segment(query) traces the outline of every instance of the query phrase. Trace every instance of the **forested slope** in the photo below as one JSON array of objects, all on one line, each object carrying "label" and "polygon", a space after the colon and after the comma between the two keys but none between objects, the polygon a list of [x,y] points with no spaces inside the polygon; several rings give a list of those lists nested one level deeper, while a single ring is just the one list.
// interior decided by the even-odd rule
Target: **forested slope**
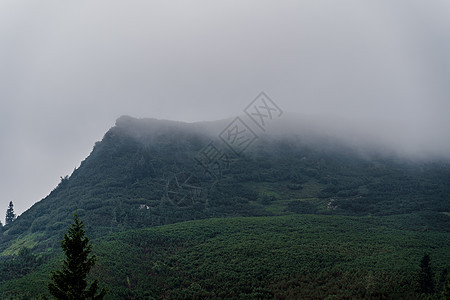
[{"label": "forested slope", "polygon": [[[280,299],[349,299],[426,299],[418,291],[417,277],[420,259],[426,251],[430,253],[436,284],[436,290],[440,292],[439,277],[445,267],[450,267],[450,233],[431,230],[424,231],[420,224],[414,225],[415,216],[367,217],[296,215],[296,216],[207,219],[117,233],[93,241],[98,263],[91,275],[100,279],[101,284],[109,289],[108,299],[146,299],[151,298],[186,299],[213,298]],[[27,295],[31,297],[46,292],[49,271],[58,265],[59,259],[53,259],[27,276],[5,283],[0,289],[2,299],[12,296],[19,298]],[[405,221],[413,224],[407,228],[400,229]]]},{"label": "forested slope", "polygon": [[[412,162],[382,155],[363,156],[349,148],[337,143],[328,142],[309,144],[299,136],[261,136],[256,143],[239,156],[229,151],[220,177],[213,177],[198,165],[195,159],[209,142],[221,143],[212,132],[216,132],[225,122],[197,123],[191,124],[150,119],[140,120],[122,116],[113,128],[106,133],[102,141],[96,144],[91,154],[70,176],[62,179],[59,185],[48,197],[37,203],[4,229],[0,249],[7,255],[19,251],[21,246],[35,247],[35,251],[48,251],[58,247],[58,239],[71,221],[72,214],[76,211],[85,220],[89,235],[96,237],[112,232],[211,217],[282,215],[292,213],[306,213],[350,215],[389,215],[415,212],[423,216],[424,226],[433,227],[435,221],[445,222],[440,212],[450,212],[450,163],[441,161],[429,162]],[[181,189],[176,184],[189,176],[194,176],[198,194],[184,202],[171,196],[174,189]]]}]

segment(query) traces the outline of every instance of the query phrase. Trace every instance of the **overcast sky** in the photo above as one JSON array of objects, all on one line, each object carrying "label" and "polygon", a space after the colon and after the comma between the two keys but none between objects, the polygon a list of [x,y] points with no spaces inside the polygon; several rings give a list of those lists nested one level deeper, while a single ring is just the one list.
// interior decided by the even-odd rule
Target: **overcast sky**
[{"label": "overcast sky", "polygon": [[111,1],[33,1],[1,0],[0,7],[0,218],[4,223],[4,213],[10,200],[14,201],[16,212],[20,213],[45,196],[59,183],[59,177],[70,174],[90,152],[93,146],[121,115],[188,121],[212,120],[235,116],[262,90],[271,96],[286,113],[317,117],[341,118],[377,137],[389,136],[389,140],[400,141],[403,147],[434,154],[450,155],[450,0],[416,0],[339,1],[333,0],[261,1]]}]

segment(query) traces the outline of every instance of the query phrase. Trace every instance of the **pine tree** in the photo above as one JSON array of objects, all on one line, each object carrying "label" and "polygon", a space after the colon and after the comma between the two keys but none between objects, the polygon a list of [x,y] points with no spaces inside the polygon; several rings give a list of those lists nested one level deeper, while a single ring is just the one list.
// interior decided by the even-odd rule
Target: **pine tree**
[{"label": "pine tree", "polygon": [[431,265],[431,260],[429,254],[426,253],[423,257],[420,263],[420,267],[421,269],[419,273],[418,281],[420,289],[420,292],[428,294],[430,294],[434,292],[434,286],[433,273]]},{"label": "pine tree", "polygon": [[61,271],[53,272],[51,276],[52,282],[48,284],[49,293],[57,299],[75,300],[92,299],[103,299],[106,293],[106,289],[102,289],[97,296],[98,284],[98,280],[94,280],[89,287],[86,278],[92,267],[94,266],[96,259],[95,255],[90,255],[92,250],[92,246],[89,242],[89,238],[85,234],[84,225],[75,213],[74,221],[61,242],[61,246],[65,254],[65,258]]},{"label": "pine tree", "polygon": [[6,212],[5,226],[6,225],[7,225],[11,223],[11,222],[15,220],[16,216],[14,212],[13,203],[14,202],[10,201],[8,208]]}]

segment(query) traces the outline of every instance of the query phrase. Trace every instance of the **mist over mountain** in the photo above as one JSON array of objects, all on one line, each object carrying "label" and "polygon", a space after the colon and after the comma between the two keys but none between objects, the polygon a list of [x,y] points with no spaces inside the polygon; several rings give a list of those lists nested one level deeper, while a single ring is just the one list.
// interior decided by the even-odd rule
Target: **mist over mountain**
[{"label": "mist over mountain", "polygon": [[[450,161],[450,139],[445,139],[441,132],[434,132],[430,131],[427,135],[430,140],[428,142],[416,136],[424,134],[423,132],[415,132],[411,129],[402,133],[401,129],[379,122],[375,123],[361,122],[356,125],[354,121],[331,116],[309,116],[298,114],[291,114],[287,113],[280,118],[272,120],[266,132],[262,132],[256,125],[244,115],[238,116],[253,128],[255,135],[270,139],[300,140],[304,144],[313,145],[318,148],[338,151],[344,148],[357,154],[370,157],[372,155],[397,158],[401,160],[408,160],[420,162],[433,161]],[[165,134],[168,130],[177,128],[183,132],[197,133],[215,139],[232,122],[233,118],[206,122],[192,122],[192,123],[152,119],[137,119],[127,116],[122,116],[115,123],[131,136],[144,138],[157,134]]]},{"label": "mist over mountain", "polygon": [[[108,0],[63,2],[51,0],[27,1],[0,1],[0,208],[8,209],[4,227],[0,225],[0,299],[33,299],[47,294],[46,286],[50,273],[61,260],[60,240],[76,213],[85,223],[99,261],[90,274],[109,290],[109,299],[438,299],[447,283],[450,266],[450,7],[450,0],[388,0],[368,1],[352,0],[288,1],[253,0],[241,1],[128,1]],[[431,260],[431,268],[420,259]]]},{"label": "mist over mountain", "polygon": [[[125,229],[166,224],[185,220],[224,216],[263,216],[284,214],[290,212],[311,212],[329,214],[366,215],[370,214],[387,215],[425,210],[439,212],[449,211],[449,203],[446,199],[449,190],[450,164],[444,161],[414,161],[411,156],[402,157],[391,149],[386,151],[377,143],[354,143],[355,134],[341,136],[334,134],[344,126],[336,126],[336,131],[325,131],[324,127],[288,117],[272,124],[265,134],[254,127],[255,140],[238,155],[222,139],[232,119],[211,122],[189,123],[152,119],[137,119],[123,115],[95,146],[92,152],[70,176],[62,179],[58,186],[49,196],[37,203],[6,228],[3,239],[14,241],[15,237],[33,233],[43,233],[34,243],[45,241],[54,247],[58,233],[67,226],[71,216],[76,210],[87,222],[94,236]],[[199,162],[208,146],[213,145],[222,155],[221,160],[214,161],[208,169]],[[189,179],[195,188],[182,186]],[[4,242],[1,249],[6,250],[11,244]],[[309,199],[300,202],[295,199]]]},{"label": "mist over mountain", "polygon": [[403,127],[399,124],[396,126],[388,122],[384,123],[380,120],[376,121],[367,119],[359,122],[354,119],[341,118],[330,115],[320,115],[312,116],[297,114],[287,114],[279,119],[274,121],[267,133],[268,135],[289,137],[302,139],[305,143],[314,144],[318,147],[325,147],[327,143],[343,146],[348,148],[363,155],[380,155],[388,157],[395,157],[406,160],[427,161],[450,160],[450,139],[446,139],[444,133],[444,128],[438,128],[426,132],[422,129],[418,130],[414,128]]},{"label": "mist over mountain", "polygon": [[[450,64],[449,5],[447,0],[395,2],[386,0],[369,3],[355,0],[289,1],[278,2],[250,0],[246,3],[196,1],[196,3],[160,4],[141,2],[131,5],[111,0],[100,0],[93,3],[60,3],[55,5],[54,1],[41,0],[39,5],[11,1],[0,6],[0,96],[2,100],[0,112],[0,138],[1,189],[0,207],[6,208],[10,200],[15,202],[17,211],[21,213],[57,184],[59,176],[69,174],[89,152],[91,145],[101,138],[117,117],[124,114],[140,117],[153,116],[158,118],[191,122],[222,119],[241,114],[243,108],[262,90],[268,93],[283,109],[286,114],[299,114],[301,119],[312,119],[334,131],[344,123],[370,141],[378,140],[388,148],[394,145],[400,154],[412,152],[416,156],[447,156],[450,152],[449,85]],[[28,189],[20,188],[25,180]]]},{"label": "mist over mountain", "polygon": [[[85,221],[88,235],[100,243],[103,259],[102,268],[108,269],[108,281],[118,299],[132,290],[121,281],[121,275],[111,265],[113,250],[106,241],[114,241],[115,249],[121,249],[131,243],[137,253],[128,255],[131,260],[150,249],[161,258],[171,254],[163,249],[182,247],[186,250],[200,242],[191,237],[196,225],[185,221],[199,220],[198,227],[212,219],[225,220],[220,234],[226,239],[234,239],[227,234],[237,234],[235,222],[242,222],[237,217],[259,217],[256,222],[269,231],[281,233],[271,236],[284,240],[290,231],[284,231],[284,221],[303,231],[301,217],[314,223],[317,218],[324,218],[327,229],[315,227],[316,235],[353,221],[357,227],[369,226],[381,235],[384,224],[394,231],[402,231],[412,241],[424,231],[433,232],[433,246],[450,234],[450,202],[448,198],[450,191],[450,162],[438,156],[421,156],[416,152],[401,153],[398,148],[385,147],[381,142],[368,138],[364,142],[355,131],[341,123],[333,128],[307,120],[288,117],[273,122],[263,131],[246,116],[211,122],[190,123],[122,116],[94,147],[91,153],[70,176],[61,178],[60,184],[45,198],[35,204],[11,223],[3,227],[0,237],[0,293],[18,289],[14,295],[23,295],[11,279],[32,277],[34,283],[46,267],[44,258],[51,259],[57,253],[61,236],[69,225],[75,212]],[[26,272],[13,273],[1,270],[26,254],[40,256]],[[184,231],[170,237],[155,235],[148,228],[158,227],[180,223]],[[154,285],[147,280],[145,265],[133,267],[128,276],[142,276],[139,283]],[[319,261],[333,267],[337,261],[330,251]],[[250,275],[244,280],[256,280],[250,271],[256,262],[249,261],[244,270]],[[315,261],[313,267],[328,276],[333,273]],[[163,293],[165,283],[161,281],[161,286],[151,288],[156,294]],[[445,265],[441,248],[438,248],[439,266]],[[201,244],[216,236],[205,233],[201,239]],[[357,241],[354,249],[368,246],[367,242]],[[352,231],[351,238],[361,239],[359,233]],[[136,234],[143,235],[138,244],[134,244]],[[142,296],[149,291],[144,288],[137,293]],[[193,272],[199,271],[191,266],[185,266]],[[28,288],[41,290],[39,284]],[[164,271],[170,281],[171,271]],[[401,270],[412,269],[410,263]],[[223,289],[212,283],[212,289]],[[285,267],[289,269],[293,266],[290,261]],[[277,245],[285,245],[279,241],[272,241]],[[170,288],[171,292],[178,291],[175,286]],[[241,242],[248,243],[243,235]],[[422,249],[422,245],[417,243],[416,248]],[[42,270],[33,274],[34,268]],[[336,282],[331,276],[328,282]]]}]

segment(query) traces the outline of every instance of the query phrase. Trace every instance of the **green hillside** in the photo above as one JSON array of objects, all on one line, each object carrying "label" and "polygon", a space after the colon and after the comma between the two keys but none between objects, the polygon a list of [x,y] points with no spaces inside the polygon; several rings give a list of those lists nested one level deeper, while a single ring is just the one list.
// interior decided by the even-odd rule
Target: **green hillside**
[{"label": "green hillside", "polygon": [[[46,197],[0,231],[0,289],[5,293],[30,293],[43,288],[59,250],[59,241],[72,220],[75,210],[85,222],[88,235],[93,239],[100,259],[96,273],[118,298],[140,299],[147,295],[172,298],[191,293],[205,297],[245,297],[278,295],[282,298],[296,294],[325,296],[330,295],[361,297],[387,295],[413,295],[413,274],[423,253],[429,251],[437,267],[442,268],[449,263],[450,205],[450,162],[433,160],[412,161],[375,151],[363,151],[327,137],[310,137],[299,134],[261,134],[255,143],[239,156],[228,150],[217,135],[229,121],[197,123],[188,123],[121,117],[100,142],[96,143],[90,155]],[[209,174],[195,161],[211,141],[220,149],[226,157]]]},{"label": "green hillside", "polygon": [[[87,232],[95,238],[112,232],[212,217],[259,216],[282,215],[292,213],[308,213],[348,215],[387,215],[427,211],[439,218],[441,212],[450,212],[450,164],[446,162],[413,163],[382,156],[364,157],[344,146],[328,141],[312,144],[298,136],[285,137],[263,136],[240,157],[227,152],[229,158],[220,178],[213,178],[197,165],[194,158],[212,140],[219,144],[210,133],[212,127],[220,127],[221,123],[197,123],[189,124],[149,119],[140,120],[122,117],[105,135],[102,141],[96,144],[91,154],[70,177],[62,178],[61,183],[49,196],[37,203],[4,229],[1,237],[0,250],[5,255],[17,252],[21,246],[35,247],[35,251],[49,251],[59,247],[58,238],[71,222],[71,217],[75,209],[88,225]],[[174,203],[168,193],[175,176],[194,175],[201,194],[191,203]]]},{"label": "green hillside", "polygon": [[[280,217],[225,218],[194,221],[117,233],[94,241],[94,252],[98,255],[99,261],[92,275],[99,278],[102,285],[109,288],[109,299],[136,299],[161,298],[178,299],[227,298],[308,299],[327,298],[420,299],[421,295],[414,293],[419,262],[425,251],[430,253],[436,274],[450,263],[450,233],[431,230],[426,231],[419,225],[401,229],[403,221],[412,221],[416,216],[364,217],[296,215]],[[0,289],[4,300],[9,296],[34,295],[45,293],[48,270],[57,262],[51,261],[34,273],[3,285]]]}]

